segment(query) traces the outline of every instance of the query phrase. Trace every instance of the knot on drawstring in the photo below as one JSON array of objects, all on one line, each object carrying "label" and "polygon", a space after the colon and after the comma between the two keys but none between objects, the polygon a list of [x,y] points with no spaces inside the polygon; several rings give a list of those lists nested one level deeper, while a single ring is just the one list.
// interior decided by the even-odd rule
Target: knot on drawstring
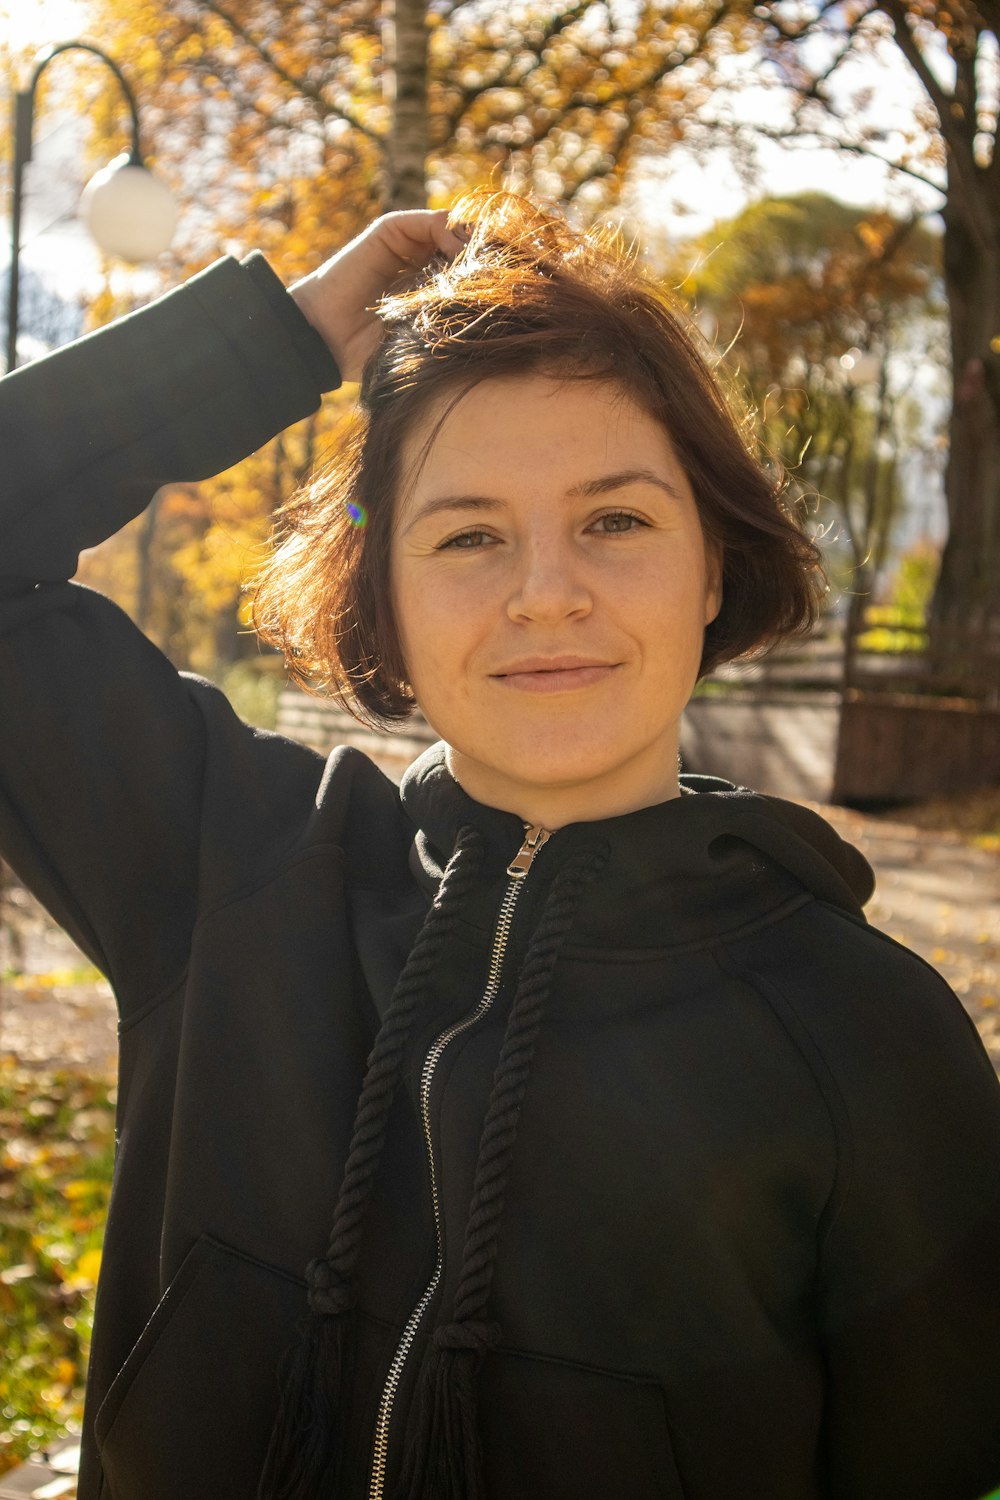
[{"label": "knot on drawstring", "polygon": [[336,1316],[351,1311],[355,1304],[353,1288],[340,1274],[325,1256],[311,1260],[305,1271],[308,1289],[308,1303],[310,1312],[317,1315]]},{"label": "knot on drawstring", "polygon": [[503,1333],[498,1323],[485,1321],[443,1323],[434,1330],[432,1341],[436,1348],[443,1351],[470,1351],[478,1355],[483,1356],[497,1346]]}]

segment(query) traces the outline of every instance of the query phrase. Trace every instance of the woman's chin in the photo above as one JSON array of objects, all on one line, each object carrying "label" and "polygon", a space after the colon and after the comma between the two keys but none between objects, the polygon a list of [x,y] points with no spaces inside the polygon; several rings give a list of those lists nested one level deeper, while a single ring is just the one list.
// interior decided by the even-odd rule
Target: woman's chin
[{"label": "woman's chin", "polygon": [[[505,755],[502,746],[494,743],[486,753],[470,746],[464,751],[443,737],[448,745],[447,764],[454,777],[477,801],[516,812],[527,806],[551,805],[554,809],[575,795],[615,803],[626,797],[637,768],[633,758],[624,751],[618,755],[610,753],[607,744],[591,747],[567,743],[564,735],[559,743],[533,743],[530,747],[518,746]],[[665,796],[670,795],[669,783],[676,775],[676,751],[660,756],[654,776],[662,775]]]}]

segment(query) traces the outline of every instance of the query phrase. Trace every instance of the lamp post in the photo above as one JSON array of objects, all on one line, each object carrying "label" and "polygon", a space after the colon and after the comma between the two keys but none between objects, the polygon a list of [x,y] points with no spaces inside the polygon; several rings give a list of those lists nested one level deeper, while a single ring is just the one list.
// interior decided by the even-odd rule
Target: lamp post
[{"label": "lamp post", "polygon": [[126,96],[132,119],[132,150],[122,153],[97,173],[84,190],[81,201],[85,222],[100,248],[134,263],[153,258],[169,246],[176,225],[177,208],[171,193],[144,167],[140,147],[138,113],[134,95],[118,64],[96,45],[76,39],[48,47],[36,56],[30,84],[14,94],[14,131],[13,196],[11,216],[11,252],[8,295],[7,370],[14,370],[17,360],[19,265],[23,171],[32,156],[32,132],[35,94],[41,73],[54,57],[69,50],[83,50],[98,56],[116,75]]}]

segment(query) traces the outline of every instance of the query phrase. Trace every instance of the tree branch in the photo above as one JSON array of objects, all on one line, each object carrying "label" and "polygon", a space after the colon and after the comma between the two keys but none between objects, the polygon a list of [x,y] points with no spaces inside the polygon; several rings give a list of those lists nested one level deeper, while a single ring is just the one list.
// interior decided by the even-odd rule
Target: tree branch
[{"label": "tree branch", "polygon": [[[530,149],[538,146],[563,124],[569,115],[576,109],[597,108],[603,110],[615,104],[634,100],[662,81],[664,77],[691,62],[701,54],[714,30],[726,12],[726,0],[716,0],[713,15],[707,20],[696,42],[688,52],[671,61],[669,56],[634,84],[596,99],[589,99],[578,92],[565,101],[557,116],[538,129],[524,145]],[[501,78],[467,92],[465,104],[450,120],[450,129],[454,133],[465,107],[494,87],[514,86],[510,79]],[[551,28],[546,40],[564,28],[578,13],[587,8],[590,0],[578,0],[572,10],[563,14]],[[493,137],[488,129],[484,138],[489,142]]]},{"label": "tree branch", "polygon": [[[840,7],[842,0],[824,0],[815,15],[794,28],[789,27],[773,5],[769,7],[766,19],[766,25],[773,29],[782,40],[794,44],[823,29],[821,24],[830,12]],[[878,7],[873,2],[868,10],[857,17],[850,28],[852,32],[873,14]]]},{"label": "tree branch", "polygon": [[[914,169],[892,160],[862,143],[845,141],[834,137],[827,137],[815,130],[811,131],[812,140],[790,135],[788,131],[758,124],[735,128],[748,130],[755,135],[775,142],[788,149],[812,148],[816,146],[823,146],[868,158],[879,162],[894,172],[900,173],[947,197],[946,187]],[[703,117],[701,122],[712,129],[731,132],[734,128],[731,121],[707,119]],[[824,106],[832,118],[840,122],[840,117],[829,106]]]},{"label": "tree branch", "polygon": [[[510,78],[510,72],[516,61],[523,61],[523,52],[516,58],[506,51],[500,65],[487,80],[474,87],[451,85],[449,92],[458,96],[456,105],[447,118],[448,133],[453,135],[459,122],[471,104],[494,88],[516,86],[523,80]],[[589,7],[590,0],[576,0],[569,9],[556,16],[543,31],[536,46],[525,50],[529,52],[536,64],[540,62],[542,50],[552,39],[563,31]]]},{"label": "tree branch", "polygon": [[870,19],[873,12],[869,10],[855,18],[845,34],[844,44],[828,66],[821,73],[810,79],[806,87],[802,92],[802,102],[812,97],[829,111],[835,113],[824,86],[830,80],[846,58],[853,58],[855,54],[855,44],[862,31],[863,24]]},{"label": "tree branch", "polygon": [[937,112],[942,134],[950,150],[957,156],[963,155],[967,143],[961,131],[957,129],[950,107],[954,98],[943,89],[928,65],[907,22],[907,13],[904,5],[897,0],[880,0],[880,7],[893,23],[896,43],[916,74]]},{"label": "tree branch", "polygon": [[989,245],[996,236],[986,202],[980,175],[982,171],[975,162],[973,145],[976,125],[975,99],[964,114],[971,115],[971,132],[951,113],[955,98],[942,88],[934,77],[906,21],[906,12],[899,0],[879,0],[883,9],[893,22],[898,46],[917,74],[937,112],[941,132],[948,149],[949,177],[954,173],[954,188],[948,196],[961,210],[972,231],[984,245]]},{"label": "tree branch", "polygon": [[[673,60],[670,54],[634,84],[602,97],[593,103],[580,94],[574,95],[567,101],[561,117],[563,121],[574,109],[597,108],[604,110],[614,104],[632,102],[661,83],[669,75],[691,62],[702,53],[723,13],[723,5],[716,4],[714,18],[707,21],[694,46],[687,52]],[[560,121],[551,124],[534,139],[536,145],[546,138]]]},{"label": "tree branch", "polygon": [[384,144],[381,137],[362,122],[349,109],[331,104],[323,95],[320,90],[306,80],[297,78],[279,63],[264,43],[255,38],[238,20],[231,15],[215,0],[197,0],[200,7],[224,22],[266,65],[275,75],[301,95],[319,106],[325,116],[336,116],[373,142],[380,145]]},{"label": "tree branch", "polygon": [[579,176],[574,185],[567,195],[568,202],[573,202],[584,186],[601,178],[609,176],[621,162],[622,157],[631,139],[638,129],[638,114],[636,113],[623,123],[613,149],[602,153],[598,164],[588,171]]}]

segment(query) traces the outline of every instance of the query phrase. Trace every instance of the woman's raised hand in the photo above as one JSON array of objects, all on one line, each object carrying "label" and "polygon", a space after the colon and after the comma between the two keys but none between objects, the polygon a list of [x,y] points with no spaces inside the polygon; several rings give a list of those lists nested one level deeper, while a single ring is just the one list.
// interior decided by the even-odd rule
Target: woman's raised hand
[{"label": "woman's raised hand", "polygon": [[448,210],[403,210],[383,215],[312,273],[288,287],[306,318],[325,339],[345,381],[359,381],[365,362],[378,344],[382,325],[371,309],[401,273],[420,270],[439,251],[451,258],[461,250],[464,241],[448,226]]}]

